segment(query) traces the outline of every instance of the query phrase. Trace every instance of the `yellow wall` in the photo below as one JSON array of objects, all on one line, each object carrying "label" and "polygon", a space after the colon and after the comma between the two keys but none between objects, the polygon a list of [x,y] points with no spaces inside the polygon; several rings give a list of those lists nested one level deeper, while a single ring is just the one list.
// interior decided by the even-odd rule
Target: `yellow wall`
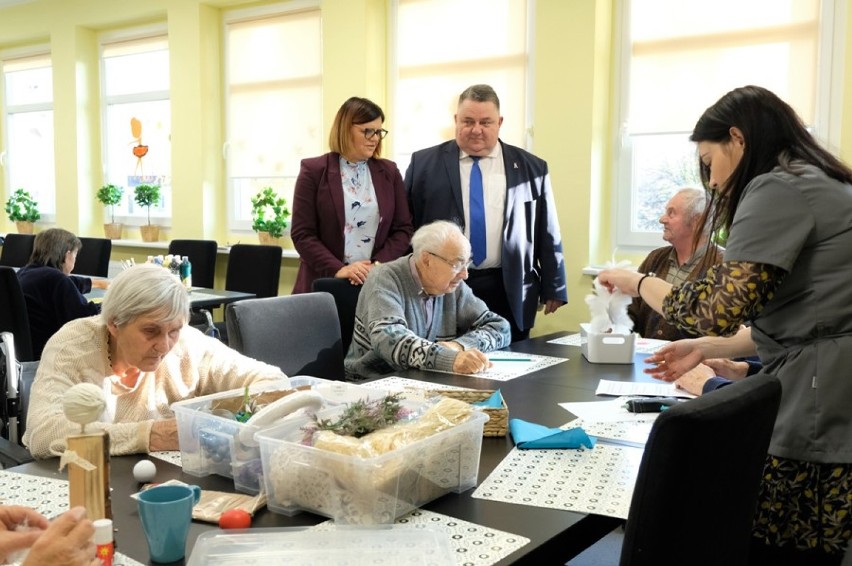
[{"label": "yellow wall", "polygon": [[[220,242],[257,242],[255,234],[226,232],[222,101],[221,20],[222,10],[259,4],[240,0],[41,0],[0,10],[0,49],[49,43],[53,57],[56,142],[57,224],[82,235],[102,235],[103,208],[94,201],[94,190],[101,185],[97,34],[103,31],[153,23],[168,24],[170,42],[174,205],[172,229],[161,233],[162,242],[174,237],[214,238]],[[583,266],[608,259],[612,249],[612,179],[613,37],[616,0],[537,0],[532,42],[534,69],[534,152],[549,161],[563,239],[570,304],[553,315],[539,317],[534,335],[574,328],[589,317],[583,298],[590,290],[590,279],[580,273]],[[388,0],[321,0],[323,38],[323,91],[324,127],[327,132],[339,104],[351,95],[364,95],[388,109],[386,20]],[[842,114],[841,154],[849,161],[852,155],[852,101]],[[281,293],[288,293],[294,282],[297,260],[283,260]],[[162,251],[117,246],[115,258],[137,257]],[[852,80],[852,57],[846,57],[846,85]],[[7,218],[1,218],[0,232],[15,230]],[[125,229],[125,237],[138,238],[138,229]],[[224,280],[224,262],[219,262],[218,279]],[[852,22],[852,13],[844,15],[847,30]]]}]

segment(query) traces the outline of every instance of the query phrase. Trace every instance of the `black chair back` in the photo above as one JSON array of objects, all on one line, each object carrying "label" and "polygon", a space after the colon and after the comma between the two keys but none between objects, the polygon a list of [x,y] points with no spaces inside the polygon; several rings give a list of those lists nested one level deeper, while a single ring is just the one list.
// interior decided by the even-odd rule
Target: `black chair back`
[{"label": "black chair back", "polygon": [[175,255],[188,256],[192,266],[192,284],[197,287],[214,288],[218,243],[214,240],[175,239],[170,241],[167,253]]},{"label": "black chair back", "polygon": [[226,290],[254,293],[257,298],[274,297],[278,295],[282,253],[282,248],[278,246],[246,244],[235,244],[230,249],[225,287]]},{"label": "black chair back", "polygon": [[348,279],[342,278],[319,278],[312,283],[312,292],[328,292],[333,296],[339,320],[344,357],[348,351],[353,336],[355,317],[355,312],[362,285],[351,285]]},{"label": "black chair back", "polygon": [[230,347],[248,356],[279,367],[289,376],[306,375],[335,380],[344,380],[343,354],[336,310],[332,296],[326,293],[306,293],[270,298],[244,300],[226,306],[226,321]]},{"label": "black chair back", "polygon": [[10,267],[0,265],[0,332],[10,332],[14,337],[16,348],[16,356],[18,361],[29,362],[35,359],[33,349],[25,298],[15,271]]},{"label": "black chair back", "polygon": [[692,566],[715,565],[734,566],[747,564],[752,526],[764,464],[781,397],[781,383],[773,376],[759,374],[664,411],[655,421],[643,454],[626,526],[620,564],[624,566],[677,565],[688,564]]},{"label": "black chair back", "polygon": [[33,250],[35,236],[31,234],[24,234],[10,233],[5,236],[5,240],[0,253],[0,266],[22,267],[28,263]]},{"label": "black chair back", "polygon": [[79,237],[82,247],[77,256],[73,273],[79,275],[102,277],[106,278],[109,274],[109,263],[111,254],[112,240],[104,238]]}]

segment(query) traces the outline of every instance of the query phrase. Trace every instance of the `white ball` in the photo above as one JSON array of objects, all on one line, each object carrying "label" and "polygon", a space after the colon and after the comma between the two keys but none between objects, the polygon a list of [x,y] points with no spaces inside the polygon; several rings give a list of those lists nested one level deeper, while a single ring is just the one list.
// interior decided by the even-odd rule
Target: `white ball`
[{"label": "white ball", "polygon": [[140,483],[147,483],[154,479],[157,470],[155,464],[149,460],[142,460],[135,464],[132,474],[135,480]]}]

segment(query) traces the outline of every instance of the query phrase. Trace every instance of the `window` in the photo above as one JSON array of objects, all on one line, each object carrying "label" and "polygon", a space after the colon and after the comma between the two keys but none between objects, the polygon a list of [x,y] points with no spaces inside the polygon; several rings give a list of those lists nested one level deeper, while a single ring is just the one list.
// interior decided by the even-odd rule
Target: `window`
[{"label": "window", "polygon": [[268,185],[292,205],[294,184],[303,158],[322,154],[327,145],[322,123],[322,34],[319,8],[300,3],[301,10],[289,11],[274,6],[260,9],[233,11],[225,19],[226,122],[226,160],[229,207],[229,230],[251,230],[251,197]]},{"label": "window", "polygon": [[116,216],[130,224],[147,224],[148,208],[136,205],[133,196],[133,188],[139,184],[160,185],[162,202],[149,208],[151,218],[170,220],[171,216],[171,112],[169,94],[169,55],[167,37],[163,35],[140,37],[107,37],[102,40],[101,51],[103,105],[104,175],[105,181],[125,188],[124,201],[115,207]]},{"label": "window", "polygon": [[619,247],[663,245],[658,220],[669,197],[681,186],[700,186],[695,145],[687,140],[701,113],[729,90],[749,83],[766,87],[791,104],[818,136],[828,134],[819,127],[829,112],[828,104],[820,104],[830,86],[832,19],[825,10],[832,10],[832,1],[806,0],[721,0],[712,4],[697,0],[629,0],[623,3],[622,23],[620,143],[615,153],[618,161],[617,183],[616,242]]},{"label": "window", "polygon": [[5,108],[4,143],[5,150],[0,155],[0,162],[5,169],[7,193],[22,188],[29,192],[37,202],[42,222],[55,222],[56,204],[54,153],[54,125],[52,68],[50,54],[32,56],[3,59],[2,64]]},{"label": "window", "polygon": [[[454,138],[453,116],[457,106],[458,95],[471,84],[485,83],[491,85],[498,94],[504,119],[500,138],[509,143],[530,149],[527,137],[528,82],[529,78],[527,44],[527,0],[396,0],[391,20],[396,22],[393,37],[396,67],[395,90],[392,103],[393,119],[387,126],[394,151],[394,157],[404,176],[412,152]],[[468,38],[461,50],[458,42],[442,40],[449,37]]]}]

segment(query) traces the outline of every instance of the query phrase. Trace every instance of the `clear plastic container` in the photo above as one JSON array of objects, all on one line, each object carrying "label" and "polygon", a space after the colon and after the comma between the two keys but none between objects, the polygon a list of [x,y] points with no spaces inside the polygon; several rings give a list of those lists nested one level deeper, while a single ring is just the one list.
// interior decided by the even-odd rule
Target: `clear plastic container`
[{"label": "clear plastic container", "polygon": [[[333,518],[337,524],[364,525],[392,524],[395,519],[430,501],[450,492],[459,493],[476,486],[477,481],[484,423],[490,418],[483,412],[473,411],[466,421],[397,449],[369,458],[329,451],[303,444],[303,426],[309,423],[309,418],[296,418],[262,430],[254,436],[260,444],[267,505],[271,511],[290,516],[306,511]],[[344,407],[334,407],[318,412],[320,418],[335,418]],[[405,400],[404,407],[417,411],[424,404]]]},{"label": "clear plastic container", "polygon": [[[219,400],[242,396],[243,389],[236,389],[173,403],[171,407],[176,417],[183,472],[199,477],[215,474],[234,479],[235,489],[243,493],[257,494],[262,486],[262,465],[259,447],[256,442],[252,442],[254,433],[259,429],[251,424],[251,420],[243,424],[229,417],[212,414],[211,407]],[[319,393],[325,399],[324,406],[332,406],[363,398],[373,398],[386,392],[349,383],[306,376],[295,376],[290,379],[291,388],[306,387]]]},{"label": "clear plastic container", "polygon": [[443,566],[456,563],[447,535],[435,529],[406,526],[366,527],[333,527],[327,528],[304,527],[253,529],[242,531],[228,531],[216,530],[202,533],[197,539],[186,566],[245,566],[249,564],[262,564],[266,566],[374,566]]}]

